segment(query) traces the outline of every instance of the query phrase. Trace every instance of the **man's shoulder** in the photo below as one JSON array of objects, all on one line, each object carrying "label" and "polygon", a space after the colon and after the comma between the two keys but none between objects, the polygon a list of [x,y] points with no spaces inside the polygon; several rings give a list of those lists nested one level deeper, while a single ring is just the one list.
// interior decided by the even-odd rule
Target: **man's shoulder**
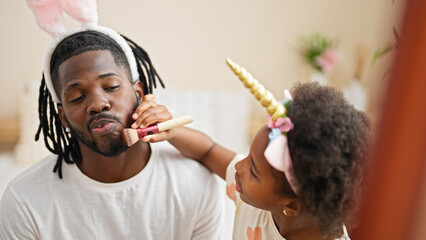
[{"label": "man's shoulder", "polygon": [[57,159],[57,155],[50,154],[43,159],[37,162],[30,166],[11,181],[8,185],[8,187],[12,188],[19,191],[19,190],[24,191],[28,188],[33,188],[36,186],[41,186],[45,185],[47,181],[56,176],[56,174],[53,174],[53,168]]},{"label": "man's shoulder", "polygon": [[170,144],[167,142],[162,142],[157,144],[153,148],[153,153],[152,157],[161,165],[164,167],[172,169],[173,172],[178,172],[183,171],[188,173],[191,172],[198,173],[204,175],[209,176],[213,175],[209,170],[197,161],[184,156]]},{"label": "man's shoulder", "polygon": [[214,174],[207,169],[207,168],[197,161],[184,156],[172,146],[168,143],[162,142],[153,148],[153,155],[155,163],[159,168],[164,170],[168,177],[173,179],[180,184],[184,184],[188,186],[199,185],[215,185],[217,181]]},{"label": "man's shoulder", "polygon": [[224,182],[200,163],[198,161],[190,159],[184,156],[178,151],[168,144],[162,144],[153,147],[152,157],[154,168],[151,172],[152,176],[152,179],[156,179],[156,184],[163,187],[157,187],[157,191],[164,192],[165,196],[169,196],[169,192],[173,192],[173,198],[185,205],[188,211],[199,209],[203,209],[207,206],[221,206],[222,201]]}]

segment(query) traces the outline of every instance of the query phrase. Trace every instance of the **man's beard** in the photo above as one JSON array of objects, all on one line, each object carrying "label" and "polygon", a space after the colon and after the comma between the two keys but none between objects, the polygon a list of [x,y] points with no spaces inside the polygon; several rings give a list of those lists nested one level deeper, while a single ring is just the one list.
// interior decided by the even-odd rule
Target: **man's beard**
[{"label": "man's beard", "polygon": [[[86,133],[80,130],[74,129],[68,121],[66,120],[71,131],[71,135],[76,137],[78,141],[86,146],[93,151],[103,156],[108,157],[113,157],[117,156],[126,151],[129,147],[120,139],[114,139],[112,138],[105,140],[107,143],[105,149],[100,149],[95,141],[90,141]],[[116,117],[112,115],[105,113],[99,113],[91,118],[88,123],[87,127],[90,133],[91,130],[89,126],[92,121],[97,118],[112,119],[116,121],[121,124],[123,123]],[[140,104],[140,100],[138,97],[133,108],[132,114]],[[130,127],[130,122],[133,120],[129,116],[129,126],[125,127]]]}]

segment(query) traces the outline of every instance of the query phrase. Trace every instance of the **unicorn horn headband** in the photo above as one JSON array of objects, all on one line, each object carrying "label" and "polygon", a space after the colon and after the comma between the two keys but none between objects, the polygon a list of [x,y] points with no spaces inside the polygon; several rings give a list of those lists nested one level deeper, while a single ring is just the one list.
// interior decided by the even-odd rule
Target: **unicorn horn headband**
[{"label": "unicorn horn headband", "polygon": [[226,61],[228,65],[231,69],[239,78],[243,83],[245,87],[250,89],[251,93],[254,94],[255,98],[260,102],[263,107],[265,107],[268,113],[272,118],[275,121],[281,116],[287,112],[283,105],[277,102],[270,91],[266,90],[263,85],[260,84],[251,74],[246,71],[246,69],[235,63],[228,58]]},{"label": "unicorn horn headband", "polygon": [[[116,42],[125,54],[129,64],[133,83],[139,79],[139,74],[137,70],[136,60],[130,47],[125,39],[115,31],[111,29],[97,25],[98,17],[96,0],[26,0],[28,5],[34,13],[37,22],[40,28],[52,35],[53,39],[49,46],[45,57],[44,70],[44,75],[47,87],[51,95],[54,102],[59,103],[61,102],[55,91],[53,85],[50,71],[51,67],[50,65],[52,54],[60,42],[67,37],[76,33],[84,31],[94,31],[102,33],[108,36]],[[66,30],[63,19],[63,14],[66,13],[73,18],[82,23],[82,26]]]},{"label": "unicorn horn headband", "polygon": [[[287,139],[286,133],[293,129],[294,126],[289,117],[286,116],[286,108],[274,98],[271,92],[267,90],[249,73],[245,69],[228,58],[226,61],[231,70],[236,74],[243,83],[245,87],[250,89],[250,91],[267,111],[269,115],[269,119],[268,126],[271,130],[269,137],[270,141],[264,153],[266,159],[271,166],[284,173],[290,186],[297,196],[300,192],[300,185],[295,176]],[[288,101],[291,101],[291,96],[286,89],[284,93]]]}]

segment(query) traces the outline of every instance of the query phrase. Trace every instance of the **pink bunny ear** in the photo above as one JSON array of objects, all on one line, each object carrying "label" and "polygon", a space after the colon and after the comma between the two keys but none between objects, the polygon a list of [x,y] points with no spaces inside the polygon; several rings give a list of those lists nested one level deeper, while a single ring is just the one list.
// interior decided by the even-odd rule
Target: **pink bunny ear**
[{"label": "pink bunny ear", "polygon": [[96,0],[59,0],[62,10],[75,19],[86,25],[97,25],[98,18],[97,11],[97,7]]},{"label": "pink bunny ear", "polygon": [[63,33],[65,31],[62,12],[61,8],[57,0],[27,0],[27,4],[32,10],[35,16],[37,22],[41,29],[47,32],[53,36]]}]

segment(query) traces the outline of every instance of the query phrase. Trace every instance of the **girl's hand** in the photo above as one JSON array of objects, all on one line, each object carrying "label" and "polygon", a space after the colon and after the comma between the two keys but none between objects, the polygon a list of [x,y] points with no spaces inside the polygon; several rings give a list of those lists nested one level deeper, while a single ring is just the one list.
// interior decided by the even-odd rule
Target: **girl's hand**
[{"label": "girl's hand", "polygon": [[[172,115],[165,106],[157,104],[156,101],[155,95],[151,94],[148,94],[143,97],[143,101],[136,109],[131,118],[136,121],[130,127],[134,129],[141,128],[145,128],[151,125],[166,121],[172,119]],[[172,129],[166,131],[146,136],[141,139],[145,142],[157,142],[161,141],[168,140],[172,137],[171,131]]]}]

